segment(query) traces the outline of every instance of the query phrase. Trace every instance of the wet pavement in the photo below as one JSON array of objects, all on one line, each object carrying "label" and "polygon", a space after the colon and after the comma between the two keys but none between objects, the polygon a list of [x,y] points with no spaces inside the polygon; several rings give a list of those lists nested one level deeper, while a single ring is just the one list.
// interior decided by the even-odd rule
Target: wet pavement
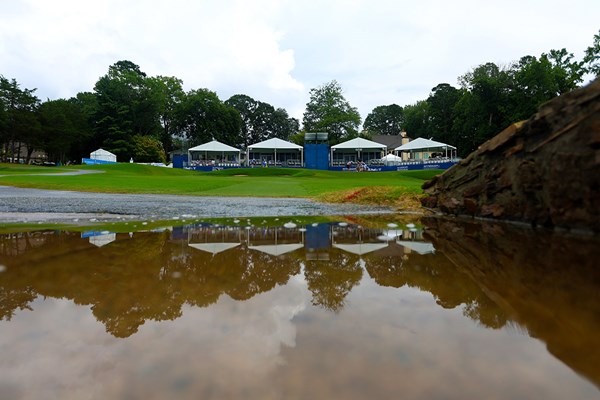
[{"label": "wet pavement", "polygon": [[0,186],[0,222],[61,221],[71,220],[78,217],[100,218],[105,220],[121,218],[125,216],[132,218],[144,218],[167,219],[184,216],[215,217],[288,216],[297,215],[307,216],[326,215],[373,214],[394,212],[390,207],[367,206],[352,204],[325,204],[306,199],[290,198],[209,197],[141,194],[115,194],[29,189]]}]

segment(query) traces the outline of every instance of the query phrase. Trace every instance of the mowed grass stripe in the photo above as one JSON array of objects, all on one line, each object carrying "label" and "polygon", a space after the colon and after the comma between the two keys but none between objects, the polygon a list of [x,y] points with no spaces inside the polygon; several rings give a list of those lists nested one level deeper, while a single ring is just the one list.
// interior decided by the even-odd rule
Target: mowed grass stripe
[{"label": "mowed grass stripe", "polygon": [[[328,193],[368,187],[391,187],[395,193],[421,194],[422,183],[440,172],[436,170],[395,172],[343,172],[297,169],[266,168],[236,169],[205,173],[178,169],[164,168],[132,164],[116,164],[114,165],[82,166],[62,168],[68,170],[78,169],[104,171],[101,173],[71,176],[49,175],[38,176],[17,174],[0,177],[0,185],[59,190],[66,190],[111,193],[140,193],[213,196],[300,197],[316,197]],[[4,169],[10,169],[10,164],[3,164]]]}]

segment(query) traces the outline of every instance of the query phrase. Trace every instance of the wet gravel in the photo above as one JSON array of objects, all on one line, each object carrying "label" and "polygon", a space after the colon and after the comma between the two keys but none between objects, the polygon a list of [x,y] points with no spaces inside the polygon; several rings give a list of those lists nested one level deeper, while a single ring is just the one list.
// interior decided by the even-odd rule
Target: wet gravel
[{"label": "wet gravel", "polygon": [[324,204],[305,199],[275,198],[205,197],[192,196],[111,194],[29,189],[0,186],[0,222],[61,221],[71,220],[75,218],[98,218],[104,220],[127,218],[143,219],[147,218],[162,219],[191,216],[207,217],[302,216],[331,215],[349,215],[387,213],[394,211],[388,207],[366,206],[350,204]]}]

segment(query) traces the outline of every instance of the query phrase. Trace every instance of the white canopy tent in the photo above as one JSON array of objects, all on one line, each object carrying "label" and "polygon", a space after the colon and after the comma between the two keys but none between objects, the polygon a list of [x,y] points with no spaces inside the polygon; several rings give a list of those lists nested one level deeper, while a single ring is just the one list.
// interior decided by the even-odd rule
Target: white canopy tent
[{"label": "white canopy tent", "polygon": [[397,165],[403,161],[404,160],[400,157],[396,155],[392,154],[389,154],[380,159],[381,160],[385,166],[393,165]]},{"label": "white canopy tent", "polygon": [[[213,141],[193,147],[188,150],[188,161],[191,165],[193,161],[199,161],[202,155],[204,155],[204,161],[208,162],[210,157],[215,158],[220,155],[220,159],[222,163],[228,161],[227,159],[235,155],[235,159],[230,161],[233,164],[239,165],[240,155],[240,150],[231,146],[222,143],[215,140],[211,140]],[[198,154],[196,158],[194,158],[194,154]]]},{"label": "white canopy tent", "polygon": [[448,150],[450,150],[450,157],[453,157],[451,152],[456,151],[456,147],[429,139],[421,138],[417,138],[407,143],[395,148],[395,152],[411,152],[411,153],[416,151],[425,152],[436,149],[444,150],[447,158],[448,156]]},{"label": "white canopy tent", "polygon": [[[385,153],[387,146],[380,143],[375,142],[362,138],[355,138],[331,147],[331,160],[333,165],[334,157],[334,152],[349,154],[356,154],[356,159],[361,159],[361,154],[370,153],[380,153],[377,159],[381,158],[381,153]],[[335,158],[338,160],[345,161],[345,156]]]},{"label": "white canopy tent", "polygon": [[115,154],[112,153],[101,148],[91,153],[90,154],[90,159],[95,160],[105,161],[112,162],[116,162],[117,159]]},{"label": "white canopy tent", "polygon": [[250,152],[262,154],[265,153],[273,153],[273,160],[276,166],[278,162],[278,156],[277,158],[278,150],[280,155],[285,153],[287,154],[292,153],[299,152],[300,156],[300,165],[303,166],[304,164],[303,153],[303,147],[287,141],[277,138],[273,138],[248,146],[248,156],[250,159]]}]

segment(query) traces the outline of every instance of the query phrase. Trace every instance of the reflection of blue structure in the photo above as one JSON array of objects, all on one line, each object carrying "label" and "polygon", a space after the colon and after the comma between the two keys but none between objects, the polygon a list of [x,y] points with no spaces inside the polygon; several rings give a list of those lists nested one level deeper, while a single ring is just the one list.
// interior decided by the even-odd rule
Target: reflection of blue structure
[{"label": "reflection of blue structure", "polygon": [[309,249],[330,249],[330,224],[319,224],[315,226],[310,225],[306,226],[305,247]]},{"label": "reflection of blue structure", "polygon": [[105,231],[86,231],[81,233],[81,238],[86,238],[100,236],[110,234],[114,233],[113,232]]}]

